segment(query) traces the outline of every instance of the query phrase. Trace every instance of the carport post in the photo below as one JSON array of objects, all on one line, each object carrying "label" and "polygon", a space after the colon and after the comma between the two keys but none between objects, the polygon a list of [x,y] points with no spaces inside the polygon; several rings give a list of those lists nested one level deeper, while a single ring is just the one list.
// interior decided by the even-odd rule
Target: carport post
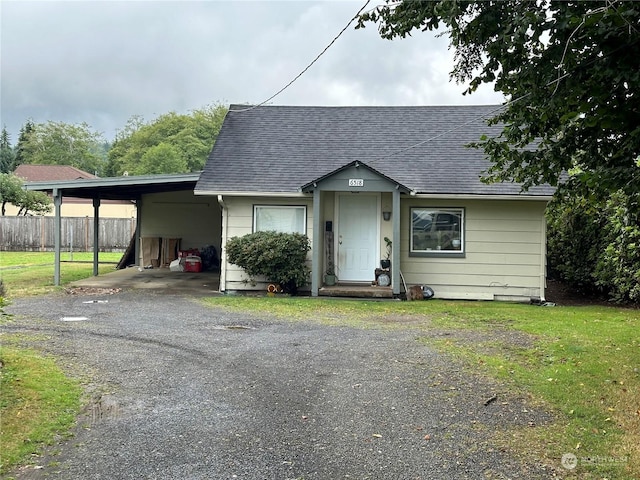
[{"label": "carport post", "polygon": [[99,251],[99,216],[100,198],[93,198],[94,216],[94,233],[93,238],[93,275],[98,277]]},{"label": "carport post", "polygon": [[61,213],[62,191],[54,187],[52,194],[54,202],[55,217],[54,218],[54,286],[60,286],[60,277],[61,241]]}]

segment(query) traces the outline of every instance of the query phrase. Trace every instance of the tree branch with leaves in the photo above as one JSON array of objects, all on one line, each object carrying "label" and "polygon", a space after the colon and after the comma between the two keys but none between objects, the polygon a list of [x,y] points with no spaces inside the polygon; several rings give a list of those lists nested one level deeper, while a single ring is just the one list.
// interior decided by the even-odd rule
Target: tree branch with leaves
[{"label": "tree branch with leaves", "polygon": [[522,182],[525,189],[541,183],[560,184],[565,174],[569,174],[563,188],[603,197],[617,191],[637,196],[640,174],[640,3],[623,1],[465,1],[446,0],[442,1],[390,1],[362,15],[356,28],[363,28],[369,22],[376,22],[381,36],[388,39],[403,38],[417,31],[431,31],[448,36],[455,55],[451,78],[466,85],[464,94],[472,94],[481,84],[490,83],[507,98],[506,104],[489,122],[504,124],[500,137],[480,139],[473,146],[484,149],[493,164],[484,178],[487,182],[506,181]]}]

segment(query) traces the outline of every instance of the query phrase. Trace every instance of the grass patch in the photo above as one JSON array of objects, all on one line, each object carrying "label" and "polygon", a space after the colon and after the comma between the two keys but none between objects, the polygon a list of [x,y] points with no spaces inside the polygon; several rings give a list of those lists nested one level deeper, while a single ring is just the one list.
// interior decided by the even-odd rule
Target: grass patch
[{"label": "grass patch", "polygon": [[403,306],[409,304],[405,302],[385,302],[361,300],[323,299],[313,299],[305,297],[286,296],[270,297],[259,297],[236,295],[238,296],[211,297],[202,299],[204,303],[212,306],[221,307],[231,310],[262,314],[266,313],[284,319],[301,321],[308,320],[315,321],[330,325],[344,325],[362,328],[374,328],[378,326],[376,320],[384,324],[384,319],[401,314]]},{"label": "grass patch", "polygon": [[640,356],[640,340],[637,334],[640,323],[640,311],[608,307],[540,308],[518,305],[494,304],[482,307],[484,311],[481,315],[476,306],[466,315],[462,311],[439,323],[467,328],[486,328],[493,321],[498,321],[507,328],[535,335],[537,339],[533,348],[512,349],[491,355],[482,353],[482,345],[464,345],[454,342],[440,346],[464,356],[470,361],[496,376],[532,393],[554,407],[559,414],[558,424],[545,429],[514,433],[521,448],[533,448],[544,451],[547,458],[557,461],[564,453],[572,453],[578,457],[578,468],[572,472],[579,478],[640,478],[640,374],[638,360]]},{"label": "grass patch", "polygon": [[66,377],[51,358],[41,356],[34,351],[3,346],[0,350],[0,387],[1,391],[0,404],[0,473],[7,472],[10,468],[27,461],[30,456],[39,454],[44,446],[51,444],[59,438],[68,434],[80,409],[81,388],[77,382]]},{"label": "grass patch", "polygon": [[[54,252],[0,252],[0,276],[7,292],[7,297],[19,297],[50,293],[60,288],[53,285],[54,265]],[[74,281],[93,276],[93,252],[74,252],[71,260],[70,252],[61,253],[61,282],[62,286]],[[117,262],[121,257],[122,253],[99,252],[99,262]],[[102,264],[98,268],[100,275],[114,270],[114,264]]]},{"label": "grass patch", "polygon": [[[282,318],[370,328],[406,327],[409,321],[413,328],[424,329],[424,341],[466,360],[473,369],[500,379],[515,390],[528,392],[557,412],[557,421],[551,425],[506,432],[500,441],[534,461],[542,459],[562,471],[560,459],[564,453],[574,453],[578,458],[578,468],[564,473],[575,478],[606,478],[627,479],[640,478],[640,336],[640,310],[611,307],[543,307],[495,302],[453,302],[447,301],[399,302],[351,301],[287,297],[218,297],[206,299],[206,304],[240,311],[267,312]],[[455,331],[479,331],[485,333],[494,329],[531,334],[534,339],[531,346],[507,346],[489,339],[473,342],[456,340]],[[432,328],[446,329],[452,332],[447,341],[430,339],[428,332]]]}]

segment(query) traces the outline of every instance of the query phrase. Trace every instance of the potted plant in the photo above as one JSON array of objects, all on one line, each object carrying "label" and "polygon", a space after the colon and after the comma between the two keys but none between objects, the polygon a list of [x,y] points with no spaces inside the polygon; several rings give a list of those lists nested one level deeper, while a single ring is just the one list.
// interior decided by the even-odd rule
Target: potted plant
[{"label": "potted plant", "polygon": [[324,281],[325,285],[330,286],[332,286],[336,284],[336,277],[333,265],[332,264],[328,265],[327,270],[324,277]]},{"label": "potted plant", "polygon": [[392,250],[392,242],[388,237],[384,237],[384,240],[386,244],[386,258],[381,260],[381,268],[385,269],[389,269],[391,265],[391,261],[390,258]]}]

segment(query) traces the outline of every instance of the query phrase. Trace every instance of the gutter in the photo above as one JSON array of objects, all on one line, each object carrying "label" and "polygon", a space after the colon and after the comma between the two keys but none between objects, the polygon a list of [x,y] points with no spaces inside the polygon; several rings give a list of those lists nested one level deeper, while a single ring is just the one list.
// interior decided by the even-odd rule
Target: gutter
[{"label": "gutter", "polygon": [[517,194],[505,195],[483,194],[421,194],[417,193],[411,196],[415,198],[436,199],[449,199],[472,200],[508,200],[531,201],[544,201],[548,202],[553,199],[553,195],[527,195]]},{"label": "gutter", "polygon": [[223,196],[252,197],[261,197],[284,198],[289,198],[293,197],[298,198],[310,198],[312,194],[308,194],[300,192],[270,192],[248,191],[221,191],[194,190],[194,195],[199,196],[218,196],[219,198]]}]

